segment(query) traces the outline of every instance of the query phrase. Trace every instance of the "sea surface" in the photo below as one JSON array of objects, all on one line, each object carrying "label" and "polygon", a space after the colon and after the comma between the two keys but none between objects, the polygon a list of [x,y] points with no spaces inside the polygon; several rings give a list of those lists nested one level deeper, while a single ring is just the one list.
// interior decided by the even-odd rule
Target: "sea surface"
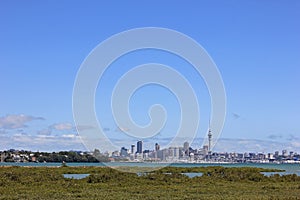
[{"label": "sea surface", "polygon": [[[203,167],[212,166],[235,167],[256,167],[270,169],[276,169],[285,170],[285,173],[279,173],[282,174],[295,174],[299,176],[300,176],[300,164],[284,164],[262,163],[208,163],[174,163],[170,164],[162,163],[130,162],[110,162],[108,163],[66,163],[68,167],[69,166],[99,166],[122,167],[162,167],[166,166],[183,167]],[[14,163],[0,162],[0,166],[11,166],[34,167],[58,167],[62,165],[62,163],[34,163],[30,162],[24,163]]]}]

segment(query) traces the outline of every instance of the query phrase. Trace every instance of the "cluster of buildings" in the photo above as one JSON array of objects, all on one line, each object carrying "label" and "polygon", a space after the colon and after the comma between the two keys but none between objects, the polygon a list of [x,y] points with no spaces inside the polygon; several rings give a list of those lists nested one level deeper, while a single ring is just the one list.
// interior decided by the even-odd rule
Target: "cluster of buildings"
[{"label": "cluster of buildings", "polygon": [[131,145],[130,149],[123,147],[119,151],[115,151],[111,153],[106,152],[102,153],[97,149],[93,152],[80,152],[82,151],[74,152],[75,151],[53,153],[33,152],[21,150],[22,151],[16,150],[0,151],[0,162],[63,162],[61,161],[69,162],[105,162],[114,161],[137,162],[155,162],[200,163],[268,163],[300,163],[300,154],[292,151],[282,150],[281,152],[277,151],[273,153],[242,153],[214,152],[210,151],[209,145],[205,145],[199,149],[193,149],[188,142],[184,142],[182,146],[178,147],[172,147],[161,149],[159,144],[156,143],[153,150],[143,150],[143,141],[138,141],[136,145]]},{"label": "cluster of buildings", "polygon": [[169,162],[198,163],[245,163],[249,162],[258,163],[300,163],[300,155],[295,152],[284,150],[280,153],[277,151],[273,153],[229,153],[213,152],[211,149],[211,144],[212,134],[210,130],[208,132],[208,145],[205,145],[201,148],[197,149],[193,149],[188,142],[184,142],[182,146],[176,147],[172,147],[161,149],[159,143],[156,143],[153,150],[143,150],[143,141],[139,141],[135,144],[132,144],[129,149],[123,147],[118,151],[102,153],[97,149],[93,152],[75,152],[71,151],[67,152],[49,153],[44,153],[12,150],[1,152],[0,153],[1,162],[79,162],[101,162],[118,161],[141,162]]},{"label": "cluster of buildings", "polygon": [[137,162],[184,162],[189,163],[214,162],[245,163],[245,162],[262,163],[300,163],[300,155],[292,151],[282,150],[282,152],[277,151],[273,153],[231,153],[223,152],[225,153],[211,151],[210,143],[209,141],[209,145],[205,145],[199,149],[194,149],[190,146],[188,142],[184,142],[182,146],[178,147],[172,147],[161,149],[159,144],[156,143],[153,150],[143,150],[143,141],[138,141],[136,145],[132,144],[130,149],[122,147],[120,151],[114,151],[110,156],[112,161],[115,160],[119,160]]},{"label": "cluster of buildings", "polygon": [[292,151],[282,150],[281,155],[278,150],[274,153],[226,153],[212,152],[211,149],[212,133],[210,128],[208,134],[208,144],[199,149],[194,149],[190,146],[188,142],[184,142],[182,146],[178,147],[171,147],[163,149],[160,149],[160,146],[157,142],[155,145],[154,150],[143,150],[143,142],[138,140],[137,145],[137,150],[135,150],[135,146],[136,145],[132,144],[130,149],[123,147],[118,151],[113,152],[111,156],[111,160],[121,160],[141,162],[172,162],[199,163],[203,162],[230,163],[243,163],[247,162],[260,163],[300,163],[300,155]]},{"label": "cluster of buildings", "polygon": [[0,152],[0,162],[36,162],[36,157],[34,153],[26,151],[20,151],[12,149],[11,149],[7,151]]},{"label": "cluster of buildings", "polygon": [[58,163],[65,162],[106,162],[110,161],[109,159],[109,155],[107,154],[101,154],[99,150],[95,150],[94,152],[70,151],[66,151],[54,152],[51,153],[47,152],[34,152],[22,150],[9,149],[11,150],[1,151],[0,152],[0,162],[60,162]]}]

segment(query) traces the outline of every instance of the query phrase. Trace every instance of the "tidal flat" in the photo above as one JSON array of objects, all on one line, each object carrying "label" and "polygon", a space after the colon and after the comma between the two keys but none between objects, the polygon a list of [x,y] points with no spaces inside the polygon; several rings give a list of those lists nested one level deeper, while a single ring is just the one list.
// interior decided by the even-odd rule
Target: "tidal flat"
[{"label": "tidal flat", "polygon": [[[142,172],[142,168],[121,169],[122,171],[106,167],[0,167],[0,199],[62,199],[66,200],[77,199],[166,199],[261,199],[300,199],[300,177],[294,174],[280,176],[276,174],[269,176],[265,176],[260,172],[275,172],[279,170],[248,167],[232,168],[213,166],[211,167],[196,167],[192,168],[172,167],[168,167],[153,171],[144,168],[145,173],[141,174],[135,173],[137,171]],[[81,179],[65,178],[64,174],[89,174]],[[202,175],[191,178],[183,173],[202,173]],[[122,172],[125,170],[129,170],[134,173]]]}]

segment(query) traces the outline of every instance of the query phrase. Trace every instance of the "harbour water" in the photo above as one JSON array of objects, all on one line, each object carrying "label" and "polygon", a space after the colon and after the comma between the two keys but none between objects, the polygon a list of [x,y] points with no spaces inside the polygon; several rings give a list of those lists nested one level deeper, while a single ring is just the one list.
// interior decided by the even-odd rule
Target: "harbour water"
[{"label": "harbour water", "polygon": [[[295,174],[299,176],[300,176],[300,164],[284,164],[262,163],[175,163],[169,164],[163,163],[131,162],[111,162],[107,163],[67,163],[67,166],[74,166],[78,167],[83,166],[89,167],[87,166],[99,166],[122,167],[162,167],[166,166],[183,167],[202,167],[213,166],[234,167],[256,167],[270,169],[276,169],[285,170],[286,175],[287,174]],[[0,166],[11,166],[34,167],[58,167],[62,165],[62,163],[35,163],[29,162],[21,163],[16,163],[0,162]]]}]

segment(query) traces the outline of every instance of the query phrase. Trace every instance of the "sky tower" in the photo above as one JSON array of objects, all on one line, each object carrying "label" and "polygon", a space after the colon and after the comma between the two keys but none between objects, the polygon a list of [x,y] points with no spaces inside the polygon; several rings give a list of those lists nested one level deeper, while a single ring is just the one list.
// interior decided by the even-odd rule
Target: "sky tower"
[{"label": "sky tower", "polygon": [[211,128],[209,128],[208,133],[208,143],[209,141],[208,147],[208,151],[211,152],[211,145],[212,135]]}]

